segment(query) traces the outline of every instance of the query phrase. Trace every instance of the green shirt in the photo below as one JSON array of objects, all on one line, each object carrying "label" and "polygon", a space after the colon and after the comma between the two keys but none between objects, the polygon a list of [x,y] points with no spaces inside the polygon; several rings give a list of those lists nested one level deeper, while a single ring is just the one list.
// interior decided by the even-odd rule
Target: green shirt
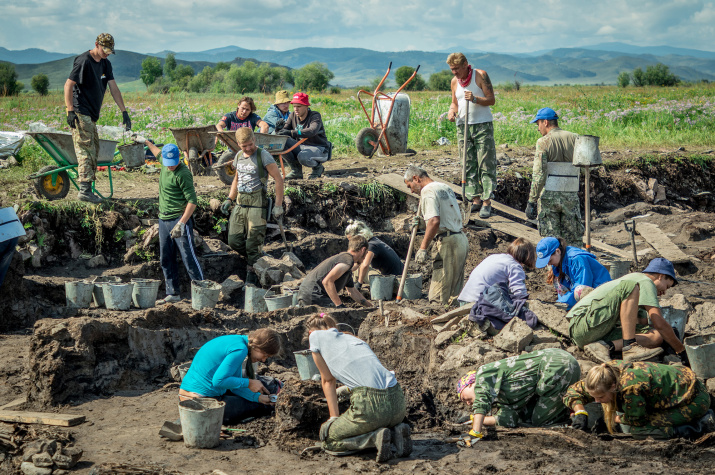
[{"label": "green shirt", "polygon": [[639,318],[648,318],[647,313],[642,307],[653,307],[660,308],[657,296],[657,289],[653,281],[645,273],[636,272],[624,276],[620,278],[603,284],[599,286],[578,302],[576,304],[567,315],[568,319],[583,313],[589,309],[592,301],[604,299],[621,281],[628,281],[637,283],[639,286]]},{"label": "green shirt", "polygon": [[557,127],[552,129],[544,136],[537,140],[532,176],[532,183],[528,200],[534,204],[540,196],[546,183],[547,175],[547,166],[548,162],[572,162],[575,140],[578,135],[561,129]]},{"label": "green shirt", "polygon": [[197,204],[197,197],[194,189],[193,178],[191,172],[181,161],[173,172],[163,165],[162,167],[159,180],[159,218],[163,220],[171,220],[181,216],[184,212],[187,204],[190,203]]}]

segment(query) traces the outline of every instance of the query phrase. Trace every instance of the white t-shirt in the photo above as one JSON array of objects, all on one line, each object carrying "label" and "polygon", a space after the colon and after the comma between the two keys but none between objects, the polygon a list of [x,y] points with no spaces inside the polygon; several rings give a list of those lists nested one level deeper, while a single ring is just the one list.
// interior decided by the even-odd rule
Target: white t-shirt
[{"label": "white t-shirt", "polygon": [[462,215],[454,192],[448,185],[433,181],[421,189],[420,196],[421,196],[418,214],[426,221],[436,216],[440,217],[440,224],[439,233],[446,231],[459,232],[462,228]]}]

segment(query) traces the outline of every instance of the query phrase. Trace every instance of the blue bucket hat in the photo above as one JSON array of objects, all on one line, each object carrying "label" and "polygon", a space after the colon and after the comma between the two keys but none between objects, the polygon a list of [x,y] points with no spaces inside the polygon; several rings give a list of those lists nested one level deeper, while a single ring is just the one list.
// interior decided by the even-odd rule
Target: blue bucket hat
[{"label": "blue bucket hat", "polygon": [[651,260],[647,267],[641,272],[646,273],[656,273],[666,275],[670,277],[674,280],[674,285],[677,285],[678,283],[675,273],[674,267],[671,261],[661,257]]},{"label": "blue bucket hat", "polygon": [[535,266],[537,268],[542,268],[546,267],[553,253],[558,249],[560,244],[558,239],[551,237],[547,237],[540,240],[536,247],[536,252],[537,258]]},{"label": "blue bucket hat", "polygon": [[534,119],[529,122],[534,123],[540,120],[556,120],[559,118],[556,112],[552,108],[546,107],[538,110],[538,111]]},{"label": "blue bucket hat", "polygon": [[164,166],[175,166],[179,164],[180,158],[180,152],[176,144],[167,144],[163,146],[161,153],[162,162]]}]

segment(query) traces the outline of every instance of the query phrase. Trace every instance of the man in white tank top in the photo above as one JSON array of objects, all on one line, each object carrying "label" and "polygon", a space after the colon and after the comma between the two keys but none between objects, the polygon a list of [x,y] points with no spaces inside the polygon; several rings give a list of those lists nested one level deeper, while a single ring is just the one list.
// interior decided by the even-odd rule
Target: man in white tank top
[{"label": "man in white tank top", "polygon": [[[448,114],[448,120],[456,121],[460,158],[466,145],[466,199],[472,200],[471,212],[480,210],[479,217],[486,218],[491,215],[491,200],[496,182],[496,153],[492,117],[490,107],[496,103],[492,83],[486,71],[472,68],[463,53],[453,53],[448,56],[447,62],[454,77],[451,82],[452,101]],[[467,135],[465,144],[464,125],[467,105],[469,103]]]}]

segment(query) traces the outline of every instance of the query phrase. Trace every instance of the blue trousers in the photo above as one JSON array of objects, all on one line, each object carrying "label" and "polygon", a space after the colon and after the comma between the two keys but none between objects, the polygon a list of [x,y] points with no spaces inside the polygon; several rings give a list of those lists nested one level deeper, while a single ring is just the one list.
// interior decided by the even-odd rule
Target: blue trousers
[{"label": "blue trousers", "polygon": [[0,285],[1,287],[5,277],[8,269],[12,261],[15,252],[19,237],[16,237],[0,243]]},{"label": "blue trousers", "polygon": [[165,279],[167,295],[180,295],[180,289],[178,264],[176,259],[177,249],[181,257],[183,262],[191,280],[204,280],[203,273],[196,254],[193,242],[193,218],[190,218],[185,227],[186,234],[176,239],[170,237],[170,233],[175,224],[179,221],[180,217],[170,220],[159,220],[160,260]]}]

